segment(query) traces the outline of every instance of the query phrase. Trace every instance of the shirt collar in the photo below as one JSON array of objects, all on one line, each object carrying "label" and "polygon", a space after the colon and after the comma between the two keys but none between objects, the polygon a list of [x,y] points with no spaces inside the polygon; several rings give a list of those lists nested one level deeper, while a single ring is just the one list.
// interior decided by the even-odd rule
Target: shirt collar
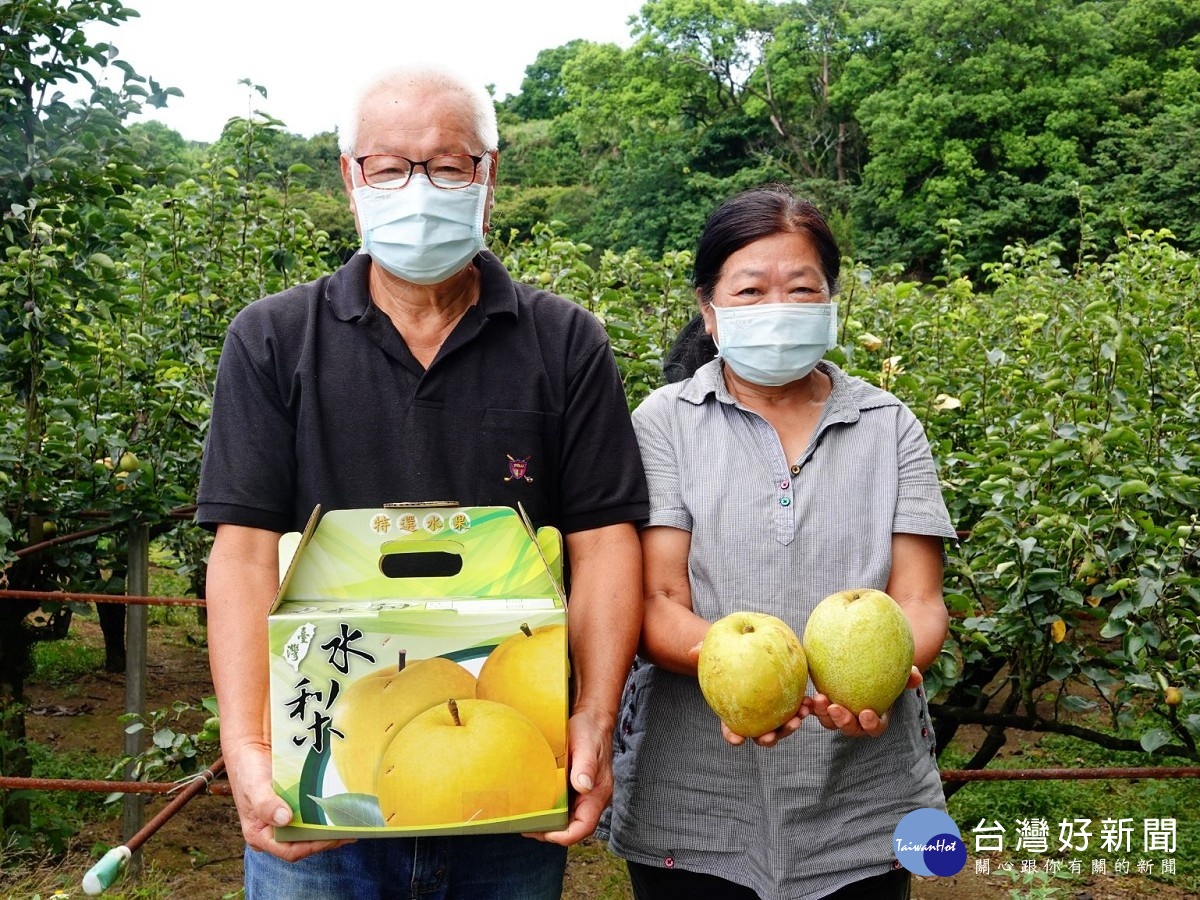
[{"label": "shirt collar", "polygon": [[[325,296],[335,316],[342,321],[357,321],[367,313],[371,305],[367,282],[371,261],[365,253],[359,252],[328,278],[325,289]],[[473,261],[481,270],[481,294],[478,306],[485,317],[507,314],[517,316],[518,308],[515,285],[500,260],[490,252],[485,250],[477,254]]]},{"label": "shirt collar", "polygon": [[[823,418],[826,423],[833,422],[853,423],[859,419],[861,412],[880,407],[900,405],[900,401],[891,394],[869,384],[861,379],[848,375],[835,365],[822,359],[816,366],[831,379],[832,387]],[[679,394],[681,400],[700,406],[711,396],[718,402],[736,406],[736,401],[730,393],[724,381],[722,369],[723,361],[717,358],[698,368],[692,378],[685,382]]]}]

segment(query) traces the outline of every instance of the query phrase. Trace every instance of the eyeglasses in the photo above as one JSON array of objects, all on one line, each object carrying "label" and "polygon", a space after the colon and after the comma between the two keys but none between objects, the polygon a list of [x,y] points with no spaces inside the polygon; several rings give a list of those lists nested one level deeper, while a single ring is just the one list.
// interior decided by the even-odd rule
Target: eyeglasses
[{"label": "eyeglasses", "polygon": [[356,158],[368,186],[384,190],[397,190],[407,186],[415,170],[420,167],[434,186],[446,190],[462,189],[474,182],[479,164],[486,157],[461,154],[448,154],[435,156],[423,161],[416,161],[400,156],[384,154],[376,154]]}]

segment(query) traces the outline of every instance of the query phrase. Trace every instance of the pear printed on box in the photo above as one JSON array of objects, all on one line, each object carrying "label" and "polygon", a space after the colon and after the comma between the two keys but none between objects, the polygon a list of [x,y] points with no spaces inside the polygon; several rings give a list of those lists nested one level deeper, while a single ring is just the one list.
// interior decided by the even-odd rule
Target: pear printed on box
[{"label": "pear printed on box", "polygon": [[290,560],[268,619],[271,676],[270,709],[275,789],[293,807],[293,824],[275,831],[280,840],[481,832],[526,832],[561,829],[567,823],[566,749],[568,667],[561,535],[553,528],[534,529],[521,511],[505,507],[429,506],[314,512],[302,536],[285,536]]},{"label": "pear printed on box", "polygon": [[341,717],[337,725],[341,738],[330,742],[330,750],[339,776],[349,792],[377,795],[378,766],[384,752],[403,728],[421,712],[448,701],[474,698],[476,690],[476,678],[465,666],[443,657],[435,657],[405,665],[406,654],[402,652],[398,669],[386,668],[358,678],[340,695]]},{"label": "pear printed on box", "polygon": [[566,625],[544,625],[531,630],[524,622],[520,631],[503,641],[486,659],[479,673],[476,695],[481,699],[494,700],[524,712],[537,726],[548,742],[560,767],[565,764],[566,744],[567,699],[556,679],[546,679],[546,673],[555,671],[567,654]]},{"label": "pear printed on box", "polygon": [[552,806],[559,791],[557,765],[547,740],[530,718],[512,707],[495,701],[478,700],[448,701],[423,712],[405,726],[387,748],[379,768],[379,800],[383,820],[387,826],[417,826],[431,822],[470,822],[533,814]]}]

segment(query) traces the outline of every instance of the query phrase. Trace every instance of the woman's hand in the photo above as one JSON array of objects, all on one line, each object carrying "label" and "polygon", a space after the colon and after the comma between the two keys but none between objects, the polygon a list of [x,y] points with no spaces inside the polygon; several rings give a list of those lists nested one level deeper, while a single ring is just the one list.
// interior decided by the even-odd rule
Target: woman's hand
[{"label": "woman's hand", "polygon": [[[880,737],[888,728],[890,709],[880,714],[873,710],[865,709],[856,717],[849,709],[833,703],[823,694],[817,693],[811,698],[806,698],[805,704],[808,708],[808,714],[815,715],[822,726],[829,730],[836,730],[848,737]],[[913,665],[905,690],[914,689],[922,683],[923,679],[919,669]]]},{"label": "woman's hand", "polygon": [[[800,728],[803,720],[809,713],[803,705],[794,716],[775,730],[753,738],[754,743],[765,748],[771,747]],[[722,734],[725,740],[732,745],[739,746],[745,742],[747,738],[732,731],[723,721],[721,725]]]}]

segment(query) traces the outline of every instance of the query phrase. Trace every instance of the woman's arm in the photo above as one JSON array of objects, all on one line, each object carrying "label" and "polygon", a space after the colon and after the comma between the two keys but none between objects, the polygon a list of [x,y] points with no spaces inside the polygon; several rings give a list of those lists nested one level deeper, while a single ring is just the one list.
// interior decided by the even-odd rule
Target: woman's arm
[{"label": "woman's arm", "polygon": [[941,537],[911,534],[894,534],[892,544],[892,566],[886,591],[902,608],[910,624],[914,640],[914,664],[922,671],[926,670],[940,653],[948,632],[948,614],[943,597],[942,541]]},{"label": "woman's arm", "polygon": [[690,533],[681,529],[663,526],[651,526],[641,530],[643,569],[644,615],[639,651],[644,658],[662,668],[676,673],[695,676],[697,671],[695,648],[701,643],[710,623],[693,612],[688,574],[688,557],[691,539]]},{"label": "woman's arm", "polygon": [[[693,612],[688,574],[688,555],[691,537],[689,532],[672,527],[652,526],[641,531],[644,575],[645,605],[640,651],[643,658],[666,670],[696,677],[700,646],[711,623]],[[795,716],[776,730],[754,738],[755,743],[767,748],[797,730],[807,712],[802,706]],[[745,742],[746,737],[733,732],[722,721],[721,728],[724,739],[735,746]]]}]

